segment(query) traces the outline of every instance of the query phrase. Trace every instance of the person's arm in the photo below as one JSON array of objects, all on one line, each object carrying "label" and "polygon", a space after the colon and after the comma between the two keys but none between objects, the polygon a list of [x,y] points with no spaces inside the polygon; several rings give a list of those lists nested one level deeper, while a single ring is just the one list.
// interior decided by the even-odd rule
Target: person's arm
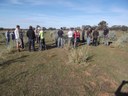
[{"label": "person's arm", "polygon": [[109,28],[108,30],[108,35],[109,33]]},{"label": "person's arm", "polygon": [[35,33],[33,30],[34,38],[35,39],[36,38]]},{"label": "person's arm", "polygon": [[28,32],[27,30],[26,36],[28,37]]},{"label": "person's arm", "polygon": [[39,38],[41,36],[41,32],[39,32]]},{"label": "person's arm", "polygon": [[17,38],[17,29],[15,29],[14,33],[15,35],[16,40]]},{"label": "person's arm", "polygon": [[96,31],[93,31],[92,34],[92,38],[94,38],[95,33],[94,32]]},{"label": "person's arm", "polygon": [[69,31],[65,34],[68,36],[69,32]]},{"label": "person's arm", "polygon": [[83,30],[83,38],[85,35],[85,30]]},{"label": "person's arm", "polygon": [[79,35],[79,39],[80,37],[80,32],[78,33]]},{"label": "person's arm", "polygon": [[63,30],[61,34],[62,34],[63,37],[64,33]]},{"label": "person's arm", "polygon": [[99,31],[97,31],[97,38],[99,38]]},{"label": "person's arm", "polygon": [[115,93],[117,96],[121,93],[122,88],[127,82],[128,84],[128,81],[122,81],[121,85],[118,87]]},{"label": "person's arm", "polygon": [[59,34],[59,31],[56,33]]},{"label": "person's arm", "polygon": [[22,31],[22,37],[24,37],[24,31]]}]

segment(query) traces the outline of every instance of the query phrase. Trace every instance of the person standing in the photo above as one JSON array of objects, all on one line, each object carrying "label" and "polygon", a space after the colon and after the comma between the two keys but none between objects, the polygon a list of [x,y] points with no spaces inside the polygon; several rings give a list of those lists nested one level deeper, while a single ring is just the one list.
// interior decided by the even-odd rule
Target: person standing
[{"label": "person standing", "polygon": [[63,33],[64,35],[62,28],[58,31],[58,48],[61,47],[63,47]]},{"label": "person standing", "polygon": [[19,35],[21,43],[22,50],[23,48],[24,50],[24,43],[23,36],[23,32],[24,31],[20,30]]},{"label": "person standing", "polygon": [[75,30],[74,35],[74,47],[75,49],[78,44],[79,41],[80,43],[80,34],[79,30]]},{"label": "person standing", "polygon": [[39,33],[40,31],[40,27],[38,26],[37,26],[34,31],[35,31],[35,39],[36,43],[39,43],[40,44],[39,40],[40,41]]},{"label": "person standing", "polygon": [[21,26],[17,25],[15,30],[14,33],[15,33],[16,45],[17,51],[21,52],[20,51],[20,36],[19,38],[20,27]]},{"label": "person standing", "polygon": [[12,39],[13,42],[15,39],[15,35],[14,30],[11,35]]},{"label": "person standing", "polygon": [[73,45],[73,28],[72,28],[68,31],[67,36],[68,34],[68,45],[71,46]]},{"label": "person standing", "polygon": [[104,45],[108,45],[106,46],[110,45],[108,43],[108,38],[109,30],[106,26],[106,28],[104,28],[104,33],[103,31],[104,39]]},{"label": "person standing", "polygon": [[54,35],[54,37],[56,48],[58,44],[57,45],[58,41],[58,30],[57,30],[53,33]]},{"label": "person standing", "polygon": [[33,26],[29,26],[29,30],[27,32],[28,42],[29,46],[29,50],[31,53],[31,45],[34,52],[35,50],[35,33],[32,27]]},{"label": "person standing", "polygon": [[45,40],[43,28],[42,27],[39,33],[40,41],[40,50],[42,50],[43,46],[45,51],[46,47]]},{"label": "person standing", "polygon": [[87,45],[90,45],[92,36],[92,34],[91,36],[92,31],[90,27],[87,32]]},{"label": "person standing", "polygon": [[98,39],[99,33],[97,29],[95,29],[93,33],[93,45],[96,46],[98,45]]},{"label": "person standing", "polygon": [[85,40],[85,27],[82,32],[82,41],[84,44]]},{"label": "person standing", "polygon": [[6,44],[8,48],[10,41],[10,30],[8,30],[5,34],[6,40]]},{"label": "person standing", "polygon": [[11,34],[12,39],[13,43],[13,47],[15,43],[15,35],[14,30]]}]

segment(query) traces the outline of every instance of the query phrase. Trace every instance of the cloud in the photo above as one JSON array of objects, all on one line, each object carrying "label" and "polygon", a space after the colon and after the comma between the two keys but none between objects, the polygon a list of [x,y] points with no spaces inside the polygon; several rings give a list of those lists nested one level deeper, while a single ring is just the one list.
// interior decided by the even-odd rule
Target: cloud
[{"label": "cloud", "polygon": [[116,7],[112,7],[111,10],[113,13],[126,14],[128,14],[128,10],[124,8]]},{"label": "cloud", "polygon": [[103,8],[97,7],[93,8],[95,7],[91,7],[85,6],[87,7],[72,7],[72,11],[73,10],[86,13],[93,13],[93,14],[98,13],[102,13],[105,12],[101,9]]},{"label": "cloud", "polygon": [[119,14],[121,15],[106,16],[108,15],[101,14],[103,15],[99,14],[95,15],[96,16],[90,15],[75,15],[77,16],[72,15],[63,17],[59,16],[56,16],[52,15],[52,16],[45,14],[34,14],[32,15],[32,14],[30,15],[31,17],[28,16],[26,19],[26,21],[20,21],[23,23],[35,25],[37,25],[37,24],[42,26],[49,27],[55,27],[57,28],[65,26],[68,27],[75,27],[83,25],[98,25],[99,22],[103,20],[107,21],[109,25],[109,26],[116,25],[127,25],[128,23],[125,21],[128,21],[127,16],[123,15]]},{"label": "cloud", "polygon": [[[13,27],[18,24],[25,28],[29,26],[30,25],[34,26],[39,25],[47,27],[56,27],[58,28],[64,26],[68,27],[86,25],[96,25],[102,20],[104,20],[108,22],[109,26],[113,25],[113,24],[117,25],[122,24],[128,25],[128,21],[127,17],[128,13],[127,9],[124,8],[120,6],[116,7],[117,6],[112,6],[104,7],[104,5],[102,5],[101,0],[92,0],[87,1],[79,0],[79,3],[78,1],[66,0],[10,0],[11,4],[18,4],[22,5],[23,9],[25,9],[26,7],[24,8],[24,4],[29,6],[30,5],[34,5],[29,7],[33,10],[33,12],[28,9],[27,10],[20,10],[22,9],[21,6],[15,7],[14,8],[10,7],[9,8],[5,7],[1,8],[0,11],[4,13],[3,14],[1,14],[0,22],[1,20],[1,25]],[[49,9],[48,11],[45,11],[45,9],[42,11],[38,11],[40,7],[37,8],[38,4],[40,6],[45,5],[49,5],[45,7],[48,8],[50,7],[48,6],[52,6],[53,9]],[[12,14],[8,15],[7,13],[12,13],[10,12],[14,12],[14,14]],[[59,7],[61,10],[61,7],[63,11],[60,12],[60,10],[58,11]],[[54,6],[56,6],[55,10],[54,7]],[[15,15],[16,12],[17,15]],[[10,18],[7,17],[9,16]],[[15,9],[16,8],[18,9]],[[9,23],[10,22],[12,23]]]},{"label": "cloud", "polygon": [[[110,16],[102,15],[98,14],[94,16],[92,15],[80,15],[72,16],[74,15],[68,16],[63,17],[59,16],[43,14],[30,14],[26,15],[27,16],[17,18],[18,16],[14,19],[6,18],[0,18],[1,23],[3,26],[4,27],[8,26],[11,27],[15,27],[15,25],[19,24],[23,28],[28,28],[29,25],[31,25],[35,27],[37,25],[43,26],[48,28],[49,27],[54,27],[58,28],[66,26],[64,27],[75,27],[79,26],[81,27],[83,25],[98,25],[99,22],[103,20],[107,21],[109,25],[109,26],[116,25],[128,25],[128,23],[125,21],[128,21],[125,15],[120,15],[114,16],[116,15]],[[10,22],[12,23],[9,23]]]},{"label": "cloud", "polygon": [[21,4],[23,3],[19,0],[10,0],[9,3],[16,4]]},{"label": "cloud", "polygon": [[36,5],[49,5],[53,4],[57,5],[57,4],[69,6],[72,6],[72,2],[70,2],[67,0],[9,0],[8,4],[9,3],[14,4],[23,4]]}]

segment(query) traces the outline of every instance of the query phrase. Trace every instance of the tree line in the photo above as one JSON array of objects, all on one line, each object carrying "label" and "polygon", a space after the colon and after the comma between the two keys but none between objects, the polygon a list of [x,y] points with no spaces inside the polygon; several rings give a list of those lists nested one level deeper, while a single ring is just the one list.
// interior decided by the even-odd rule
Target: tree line
[{"label": "tree line", "polygon": [[[101,30],[105,27],[107,27],[111,30],[118,30],[127,31],[128,30],[128,26],[124,25],[114,25],[110,27],[108,27],[108,23],[107,22],[103,20],[104,21],[99,22],[98,25],[90,26],[92,25],[82,25],[82,27],[75,27],[78,29],[82,29],[80,28],[84,29],[93,28],[91,29],[99,28],[97,29]],[[45,30],[55,30],[58,28],[50,27],[48,28],[44,27],[42,28]],[[0,30],[8,30],[8,28],[6,28],[0,27]],[[62,27],[63,30],[67,30],[70,28],[64,27]],[[12,30],[14,29],[16,28],[12,28]],[[39,26],[38,24],[37,26]]]}]

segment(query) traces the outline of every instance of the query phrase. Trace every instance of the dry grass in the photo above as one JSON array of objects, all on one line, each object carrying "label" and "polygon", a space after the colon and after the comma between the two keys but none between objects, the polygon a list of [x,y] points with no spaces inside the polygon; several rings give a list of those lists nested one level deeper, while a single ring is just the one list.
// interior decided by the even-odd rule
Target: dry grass
[{"label": "dry grass", "polygon": [[[86,45],[82,46],[81,46],[76,49],[65,50],[65,48],[51,48],[47,50],[43,51],[30,52],[26,51],[10,53],[8,54],[0,53],[2,56],[6,56],[4,60],[3,65],[0,65],[0,95],[3,96],[114,96],[114,93],[120,84],[122,80],[128,80],[128,74],[127,76],[128,70],[127,71],[128,65],[128,58],[127,60],[128,55],[126,51],[122,51],[118,49],[104,46],[101,45],[97,47],[93,47],[93,46],[88,47]],[[51,44],[49,33],[45,35],[49,37],[49,38],[46,38],[46,45],[48,41],[48,43]],[[1,46],[0,44],[0,48],[4,51],[3,49],[6,47],[2,44]],[[124,91],[128,88],[126,85],[123,90]],[[69,58],[71,58],[70,64],[67,62],[69,62]],[[94,54],[93,59],[91,54]]]},{"label": "dry grass", "polygon": [[74,49],[73,47],[69,52],[68,56],[69,58],[69,62],[72,63],[80,64],[81,63],[87,63],[90,59],[91,55],[89,53],[89,46],[84,46]]},{"label": "dry grass", "polygon": [[122,48],[126,46],[126,43],[128,43],[128,33],[125,33],[121,35],[117,40],[117,41],[114,42],[113,46],[116,47]]}]

